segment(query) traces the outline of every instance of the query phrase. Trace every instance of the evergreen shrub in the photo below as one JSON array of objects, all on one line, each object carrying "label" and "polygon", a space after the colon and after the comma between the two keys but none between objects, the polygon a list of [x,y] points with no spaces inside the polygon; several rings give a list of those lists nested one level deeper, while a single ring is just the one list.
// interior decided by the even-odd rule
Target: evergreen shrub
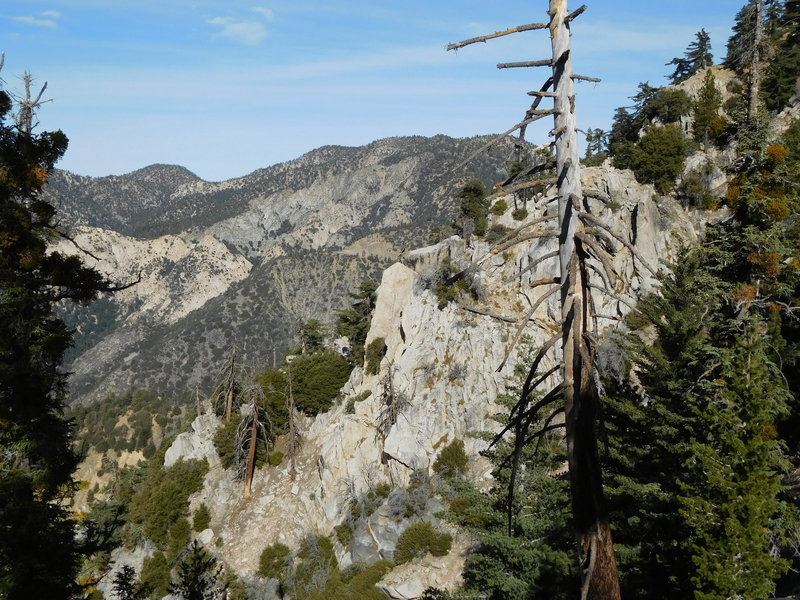
[{"label": "evergreen shrub", "polygon": [[143,535],[152,540],[159,548],[164,548],[168,543],[172,526],[180,519],[185,519],[188,515],[188,499],[191,494],[201,489],[208,466],[207,461],[193,460],[180,460],[170,467],[162,467],[156,459],[146,466],[142,481],[137,485],[128,506],[129,523],[140,525]]},{"label": "evergreen shrub", "polygon": [[675,181],[681,172],[684,162],[689,150],[689,144],[679,124],[671,124],[663,126],[650,127],[638,144],[634,147],[631,158],[631,167],[638,181],[642,183],[652,183],[660,194],[667,193],[675,187]]},{"label": "evergreen shrub", "polygon": [[328,410],[348,379],[352,368],[344,357],[330,349],[325,349],[314,354],[299,356],[292,361],[291,366],[294,399],[297,409],[309,415],[315,415]]},{"label": "evergreen shrub", "polygon": [[464,442],[460,439],[455,439],[440,452],[433,464],[433,470],[444,478],[448,479],[462,475],[466,472],[468,461],[468,457],[464,449]]},{"label": "evergreen shrub", "polygon": [[399,565],[429,553],[435,556],[444,556],[449,552],[452,545],[452,535],[439,532],[429,522],[421,521],[408,526],[398,540],[394,555],[395,563]]},{"label": "evergreen shrub", "polygon": [[385,354],[386,350],[385,338],[379,337],[372,340],[367,346],[365,350],[365,369],[367,374],[374,375],[378,374],[380,367],[381,360]]},{"label": "evergreen shrub", "polygon": [[520,207],[513,210],[511,214],[513,219],[517,221],[521,221],[525,219],[529,214],[526,208]]},{"label": "evergreen shrub", "polygon": [[276,543],[268,546],[263,550],[260,556],[258,574],[263,577],[277,579],[281,580],[285,575],[289,566],[291,556],[290,549],[285,545],[281,543]]},{"label": "evergreen shrub", "polygon": [[506,213],[509,207],[507,202],[504,198],[500,198],[493,204],[490,210],[492,214],[496,216],[500,216]]},{"label": "evergreen shrub", "polygon": [[195,511],[193,517],[193,531],[200,532],[210,527],[211,517],[208,507],[204,504],[201,504]]}]

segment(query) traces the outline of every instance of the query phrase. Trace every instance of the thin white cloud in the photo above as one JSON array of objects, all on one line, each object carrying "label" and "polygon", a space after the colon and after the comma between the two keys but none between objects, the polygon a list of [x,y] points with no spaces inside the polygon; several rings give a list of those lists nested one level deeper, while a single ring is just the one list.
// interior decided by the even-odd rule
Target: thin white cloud
[{"label": "thin white cloud", "polygon": [[26,25],[51,29],[56,29],[58,26],[58,19],[60,19],[62,15],[58,11],[48,10],[37,14],[38,15],[28,15],[11,17],[12,20]]},{"label": "thin white cloud", "polygon": [[265,7],[258,6],[252,8],[252,11],[257,13],[261,15],[265,20],[269,21],[273,21],[275,17],[274,11],[270,9]]},{"label": "thin white cloud", "polygon": [[254,21],[243,21],[237,20],[231,17],[216,17],[208,20],[209,24],[222,28],[214,37],[221,37],[230,39],[233,41],[247,45],[254,46],[260,43],[267,35],[267,30],[262,22]]}]

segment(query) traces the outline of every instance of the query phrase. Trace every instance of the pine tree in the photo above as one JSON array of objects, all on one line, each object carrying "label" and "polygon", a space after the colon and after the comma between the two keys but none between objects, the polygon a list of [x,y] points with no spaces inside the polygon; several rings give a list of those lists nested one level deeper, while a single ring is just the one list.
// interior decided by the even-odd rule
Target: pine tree
[{"label": "pine tree", "polygon": [[[574,543],[570,523],[570,508],[567,481],[563,474],[557,474],[566,456],[564,440],[560,434],[551,432],[537,444],[525,444],[515,427],[486,454],[494,465],[494,486],[488,495],[480,492],[465,480],[451,480],[452,495],[449,500],[448,517],[466,530],[479,541],[468,555],[463,575],[467,591],[488,595],[489,600],[525,600],[532,597],[568,599],[580,578],[571,555]],[[524,360],[515,371],[515,377],[504,394],[498,397],[498,403],[509,410],[517,402],[526,375]],[[543,415],[530,425],[536,431],[543,426],[545,419]],[[512,472],[511,463],[518,448],[519,452],[516,474]],[[496,418],[503,424],[507,424],[508,416],[503,413]]]},{"label": "pine tree", "polygon": [[766,37],[757,47],[756,42],[756,32],[758,20],[758,4],[764,0],[749,0],[746,5],[742,7],[736,16],[732,34],[727,43],[727,54],[724,62],[725,66],[734,71],[740,78],[744,78],[750,73],[753,62],[757,57],[764,57],[766,49]]},{"label": "pine tree", "polygon": [[696,474],[695,480],[681,482],[681,514],[692,531],[692,558],[697,571],[692,580],[697,600],[725,600],[729,598],[765,598],[774,595],[776,579],[787,571],[788,561],[776,558],[771,552],[773,539],[778,537],[772,520],[783,511],[778,495],[781,490],[782,445],[777,438],[776,421],[787,412],[788,393],[775,365],[768,359],[763,324],[753,320],[737,322],[732,340],[720,349],[717,359],[719,367],[712,376],[699,382],[698,391],[705,399],[701,412],[707,427],[706,436],[698,436],[692,443],[692,457],[686,468]]},{"label": "pine tree", "polygon": [[613,380],[606,374],[605,422],[606,428],[606,483],[615,538],[619,550],[622,597],[680,599],[691,597],[690,577],[694,572],[688,545],[691,533],[679,514],[679,477],[691,453],[689,447],[691,438],[705,427],[693,408],[698,400],[687,392],[706,369],[712,313],[719,304],[718,283],[701,270],[697,257],[681,256],[673,273],[662,285],[661,294],[648,296],[640,301],[631,325],[653,328],[654,342],[648,343],[635,333],[625,340],[626,359],[631,362],[638,376],[640,389],[630,384],[624,366]]},{"label": "pine tree", "polygon": [[709,128],[713,120],[718,116],[718,112],[722,102],[722,96],[716,85],[716,80],[712,72],[708,71],[704,79],[703,84],[699,91],[697,99],[694,104],[693,117],[694,115],[693,127],[694,139],[699,142],[703,142],[707,144],[709,140]]},{"label": "pine tree", "polygon": [[136,583],[136,572],[134,568],[128,565],[124,565],[115,575],[112,585],[112,589],[116,600],[139,600],[145,598],[149,593],[149,588]]},{"label": "pine tree", "polygon": [[353,361],[358,365],[362,364],[364,359],[364,345],[375,305],[377,285],[374,281],[365,280],[361,282],[357,292],[349,294],[353,302],[350,308],[336,311],[338,318],[335,330],[338,335],[348,337],[352,346],[352,353]]},{"label": "pine tree", "polygon": [[783,7],[783,11],[778,21],[777,31],[775,36],[777,40],[775,53],[771,61],[765,77],[761,91],[766,108],[773,111],[783,109],[792,96],[800,93],[800,45],[800,0],[785,0]]},{"label": "pine tree", "polygon": [[185,600],[220,600],[224,593],[224,585],[218,580],[222,570],[216,558],[205,550],[196,539],[187,549],[177,567],[177,574],[169,588],[169,593],[180,597]]},{"label": "pine tree", "polygon": [[297,335],[299,346],[299,353],[304,354],[310,354],[320,350],[325,342],[326,336],[326,329],[324,324],[317,319],[310,319],[299,327]]},{"label": "pine tree", "polygon": [[586,151],[587,157],[589,157],[606,152],[608,141],[608,133],[599,128],[592,129],[591,128],[586,131],[586,138],[587,146]]},{"label": "pine tree", "polygon": [[652,327],[652,343],[635,336],[628,337],[627,348],[641,386],[637,393],[624,377],[609,386],[606,416],[608,427],[607,479],[621,566],[623,597],[687,598],[693,595],[699,600],[766,597],[774,591],[775,580],[786,571],[787,562],[772,555],[770,545],[782,535],[775,519],[786,511],[779,497],[785,460],[776,427],[786,410],[788,395],[784,380],[768,356],[762,321],[737,316],[726,299],[727,285],[709,272],[697,253],[681,257],[672,276],[664,280],[661,296],[651,296],[640,302],[639,326]]},{"label": "pine tree", "polygon": [[695,34],[696,40],[690,43],[684,54],[684,58],[673,58],[666,66],[675,65],[675,70],[671,75],[665,76],[670,80],[671,84],[677,84],[683,82],[702,69],[707,68],[713,65],[713,56],[711,52],[710,35],[703,29]]},{"label": "pine tree", "polygon": [[[71,423],[63,416],[66,376],[60,369],[64,353],[71,344],[70,332],[61,320],[53,316],[54,305],[63,299],[89,303],[99,290],[112,288],[98,273],[85,267],[77,257],[47,251],[56,229],[55,207],[39,195],[54,165],[67,148],[67,138],[59,131],[33,134],[33,112],[38,104],[35,100],[24,106],[16,125],[8,122],[13,105],[10,96],[0,89],[0,598],[71,598],[78,592],[75,582],[80,551],[74,538],[74,524],[64,506],[74,489],[72,474],[79,460],[73,448]],[[27,87],[26,98],[32,97]]]},{"label": "pine tree", "polygon": [[478,179],[471,179],[464,183],[460,190],[456,193],[456,198],[460,200],[460,211],[464,222],[461,227],[462,235],[467,237],[473,233],[479,236],[485,235],[488,227],[488,219],[489,205],[486,200],[487,192],[482,182]]}]

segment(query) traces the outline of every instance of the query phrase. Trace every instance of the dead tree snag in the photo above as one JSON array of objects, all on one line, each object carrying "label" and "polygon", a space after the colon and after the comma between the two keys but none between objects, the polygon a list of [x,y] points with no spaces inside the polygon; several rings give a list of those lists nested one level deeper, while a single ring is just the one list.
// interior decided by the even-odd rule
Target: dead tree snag
[{"label": "dead tree snag", "polygon": [[[570,23],[586,9],[585,5],[569,14],[566,0],[550,0],[548,13],[552,52],[551,59],[499,64],[498,68],[551,66],[552,75],[537,93],[533,91],[534,103],[518,128],[524,137],[524,124],[531,118],[548,114],[554,117],[553,135],[556,159],[554,183],[557,187],[558,219],[558,253],[546,257],[558,258],[558,274],[533,282],[538,286],[554,285],[535,302],[537,306],[558,290],[560,294],[560,333],[542,347],[533,362],[519,400],[510,412],[508,424],[495,441],[507,432],[514,430],[516,451],[512,456],[512,467],[516,466],[522,446],[561,426],[551,422],[563,412],[568,461],[573,520],[581,552],[582,600],[617,600],[620,596],[616,562],[611,534],[604,506],[602,479],[596,434],[599,395],[596,385],[595,346],[590,325],[601,315],[595,314],[591,289],[602,289],[612,294],[618,277],[611,264],[617,250],[611,239],[621,242],[623,248],[635,254],[634,248],[587,212],[581,182],[577,132],[575,80],[600,81],[594,78],[573,74]],[[531,393],[548,379],[553,370],[542,376],[537,370],[545,354],[557,347],[561,350],[561,382],[543,396],[542,400],[533,403]],[[549,231],[521,232],[498,247],[503,248],[551,233]],[[544,408],[552,411],[538,431],[529,431]],[[539,102],[553,97],[553,110],[538,110]],[[493,37],[485,36],[449,46],[455,48]],[[602,288],[591,283],[593,276],[602,279]],[[508,185],[507,193],[521,187]],[[559,402],[561,406],[553,410],[550,406]],[[509,531],[512,517],[509,513]]]}]

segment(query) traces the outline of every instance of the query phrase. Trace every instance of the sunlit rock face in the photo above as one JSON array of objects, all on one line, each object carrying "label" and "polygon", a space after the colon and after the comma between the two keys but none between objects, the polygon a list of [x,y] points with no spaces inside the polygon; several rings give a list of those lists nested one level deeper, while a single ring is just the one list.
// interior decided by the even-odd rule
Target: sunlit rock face
[{"label": "sunlit rock face", "polygon": [[[362,498],[382,482],[388,483],[393,491],[365,518],[358,520],[348,547],[335,543],[340,565],[392,557],[398,537],[410,523],[423,518],[454,534],[454,547],[446,557],[426,557],[392,570],[379,585],[392,599],[415,598],[427,587],[457,588],[469,541],[434,516],[444,507],[434,494],[421,500],[422,512],[409,516],[397,507],[410,501],[406,489],[413,476],[435,476],[432,465],[443,448],[457,438],[463,440],[469,457],[469,477],[482,489],[491,486],[490,464],[478,454],[487,444],[470,433],[496,430],[497,396],[503,392],[518,360],[556,335],[557,294],[529,313],[545,289],[530,283],[558,274],[556,260],[535,262],[558,247],[554,238],[539,238],[495,253],[486,241],[452,238],[409,252],[383,272],[368,340],[383,338],[387,348],[377,374],[371,375],[356,367],[337,404],[328,412],[303,421],[304,444],[292,479],[289,461],[257,470],[251,499],[243,499],[243,483],[234,480],[231,473],[215,467],[208,473],[203,490],[192,498],[193,508],[204,502],[211,509],[213,537],[225,539],[217,553],[246,578],[255,582],[259,555],[264,546],[279,541],[295,549],[308,534],[332,535],[334,528],[347,520],[353,499]],[[594,289],[599,336],[627,313],[639,294],[654,287],[654,272],[673,256],[681,244],[693,244],[702,225],[670,198],[658,197],[651,186],[638,185],[630,172],[600,167],[583,170],[583,186],[605,200],[590,200],[587,207],[607,224],[611,232],[637,250],[635,259],[619,240],[613,266],[618,278],[608,282],[617,299]],[[479,264],[468,279],[470,292],[442,306],[435,292],[445,262],[459,268]],[[195,455],[195,448],[205,448],[212,430],[199,424],[167,452],[171,460]],[[551,220],[529,225],[553,213],[555,206],[529,204],[527,221],[518,222],[505,215],[494,219],[510,227],[530,226],[529,231],[554,229]],[[520,323],[527,317],[526,341],[514,344]],[[543,369],[556,364],[557,354],[543,361]]]}]

